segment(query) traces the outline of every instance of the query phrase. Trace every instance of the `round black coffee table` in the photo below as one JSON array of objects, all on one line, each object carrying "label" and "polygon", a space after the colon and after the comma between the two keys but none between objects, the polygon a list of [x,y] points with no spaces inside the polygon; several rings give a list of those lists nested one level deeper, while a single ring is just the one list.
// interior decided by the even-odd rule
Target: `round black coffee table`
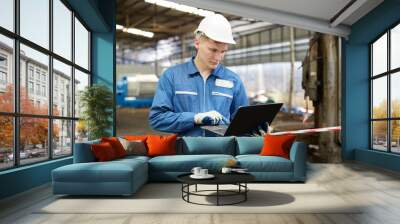
[{"label": "round black coffee table", "polygon": [[[247,193],[249,190],[246,184],[255,180],[255,178],[253,175],[246,173],[231,173],[225,174],[219,173],[213,174],[215,177],[211,179],[194,179],[190,177],[191,173],[188,174],[183,174],[178,176],[176,179],[182,183],[182,189],[181,187],[182,195],[182,199],[187,202],[190,203],[202,205],[217,205],[217,206],[238,204],[247,200]],[[216,204],[207,204],[197,203],[190,200],[190,196],[216,197]],[[239,200],[229,203],[220,203],[221,197],[231,197],[234,196],[241,196]],[[216,190],[198,190],[196,185],[216,185]],[[220,189],[220,185],[234,185],[238,186],[237,190],[228,190]],[[196,186],[194,191],[190,191],[190,186],[194,186],[192,185]],[[215,194],[206,194],[204,193],[215,192]]]}]

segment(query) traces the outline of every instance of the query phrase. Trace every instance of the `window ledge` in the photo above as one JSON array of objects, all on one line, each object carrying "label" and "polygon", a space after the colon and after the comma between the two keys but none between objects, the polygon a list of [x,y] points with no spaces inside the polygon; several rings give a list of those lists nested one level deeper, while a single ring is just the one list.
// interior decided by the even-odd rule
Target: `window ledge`
[{"label": "window ledge", "polygon": [[73,158],[73,156],[67,156],[69,157],[64,157],[59,159],[55,159],[41,162],[29,165],[25,165],[20,167],[8,169],[9,170],[0,171],[0,176],[3,175],[7,174],[21,171],[26,170],[37,167],[54,163],[68,160]]}]

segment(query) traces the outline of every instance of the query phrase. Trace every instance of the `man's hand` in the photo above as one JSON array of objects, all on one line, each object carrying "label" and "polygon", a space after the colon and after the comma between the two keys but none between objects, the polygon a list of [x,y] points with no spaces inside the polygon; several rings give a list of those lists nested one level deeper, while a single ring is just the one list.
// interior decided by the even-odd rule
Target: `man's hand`
[{"label": "man's hand", "polygon": [[266,123],[264,123],[260,125],[258,125],[256,129],[251,132],[250,136],[264,136],[269,133],[271,132],[271,128],[268,123],[267,121]]},{"label": "man's hand", "polygon": [[194,116],[194,120],[196,124],[201,125],[218,125],[219,123],[223,118],[223,117],[219,112],[215,111],[208,111],[210,112],[199,113]]}]

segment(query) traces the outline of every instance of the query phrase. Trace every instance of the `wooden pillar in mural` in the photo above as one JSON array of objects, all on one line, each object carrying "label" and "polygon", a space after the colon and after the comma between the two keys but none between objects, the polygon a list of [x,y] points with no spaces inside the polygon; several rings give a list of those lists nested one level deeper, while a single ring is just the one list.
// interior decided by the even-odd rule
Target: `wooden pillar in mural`
[{"label": "wooden pillar in mural", "polygon": [[[316,33],[310,41],[310,45],[308,53],[303,62],[303,76],[302,85],[305,90],[306,97],[313,101],[314,109],[314,121],[315,127],[327,127],[340,125],[340,80],[339,57],[339,41],[337,37],[331,35]],[[310,151],[311,161],[330,162],[334,163],[342,161],[341,156],[341,148],[338,140],[337,133],[327,132],[319,133],[315,143],[319,146]],[[308,142],[314,142],[312,139]]]},{"label": "wooden pillar in mural", "polygon": [[295,60],[295,51],[294,38],[295,40],[294,33],[294,29],[293,27],[289,27],[290,35],[290,61],[291,65],[290,74],[289,88],[288,107],[289,112],[291,111],[293,104],[293,94],[294,86]]},{"label": "wooden pillar in mural", "polygon": [[[319,39],[319,57],[323,60],[320,60],[321,69],[319,71],[321,73],[319,97],[318,110],[318,118],[315,123],[319,127],[339,126],[338,110],[339,110],[338,104],[339,94],[338,88],[340,71],[339,73],[338,42],[338,38],[332,35],[322,34]],[[341,154],[341,147],[337,144],[335,133],[331,132],[324,132],[319,134],[319,148],[321,159],[327,162],[336,163],[342,161]]]}]

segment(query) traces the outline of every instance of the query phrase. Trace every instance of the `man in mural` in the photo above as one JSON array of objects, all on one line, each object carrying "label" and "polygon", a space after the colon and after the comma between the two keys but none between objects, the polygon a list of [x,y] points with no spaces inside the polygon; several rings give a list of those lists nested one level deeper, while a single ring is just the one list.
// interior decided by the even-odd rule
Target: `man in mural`
[{"label": "man in mural", "polygon": [[205,17],[201,22],[195,32],[194,44],[197,51],[196,56],[185,63],[173,66],[167,69],[160,78],[149,116],[149,122],[153,129],[165,132],[177,133],[182,136],[204,136],[204,131],[199,127],[203,125],[211,125],[228,124],[238,107],[248,105],[248,100],[244,86],[238,75],[220,64],[227,50],[229,44],[235,44],[232,33],[231,27],[227,19],[223,16],[218,14]]}]

